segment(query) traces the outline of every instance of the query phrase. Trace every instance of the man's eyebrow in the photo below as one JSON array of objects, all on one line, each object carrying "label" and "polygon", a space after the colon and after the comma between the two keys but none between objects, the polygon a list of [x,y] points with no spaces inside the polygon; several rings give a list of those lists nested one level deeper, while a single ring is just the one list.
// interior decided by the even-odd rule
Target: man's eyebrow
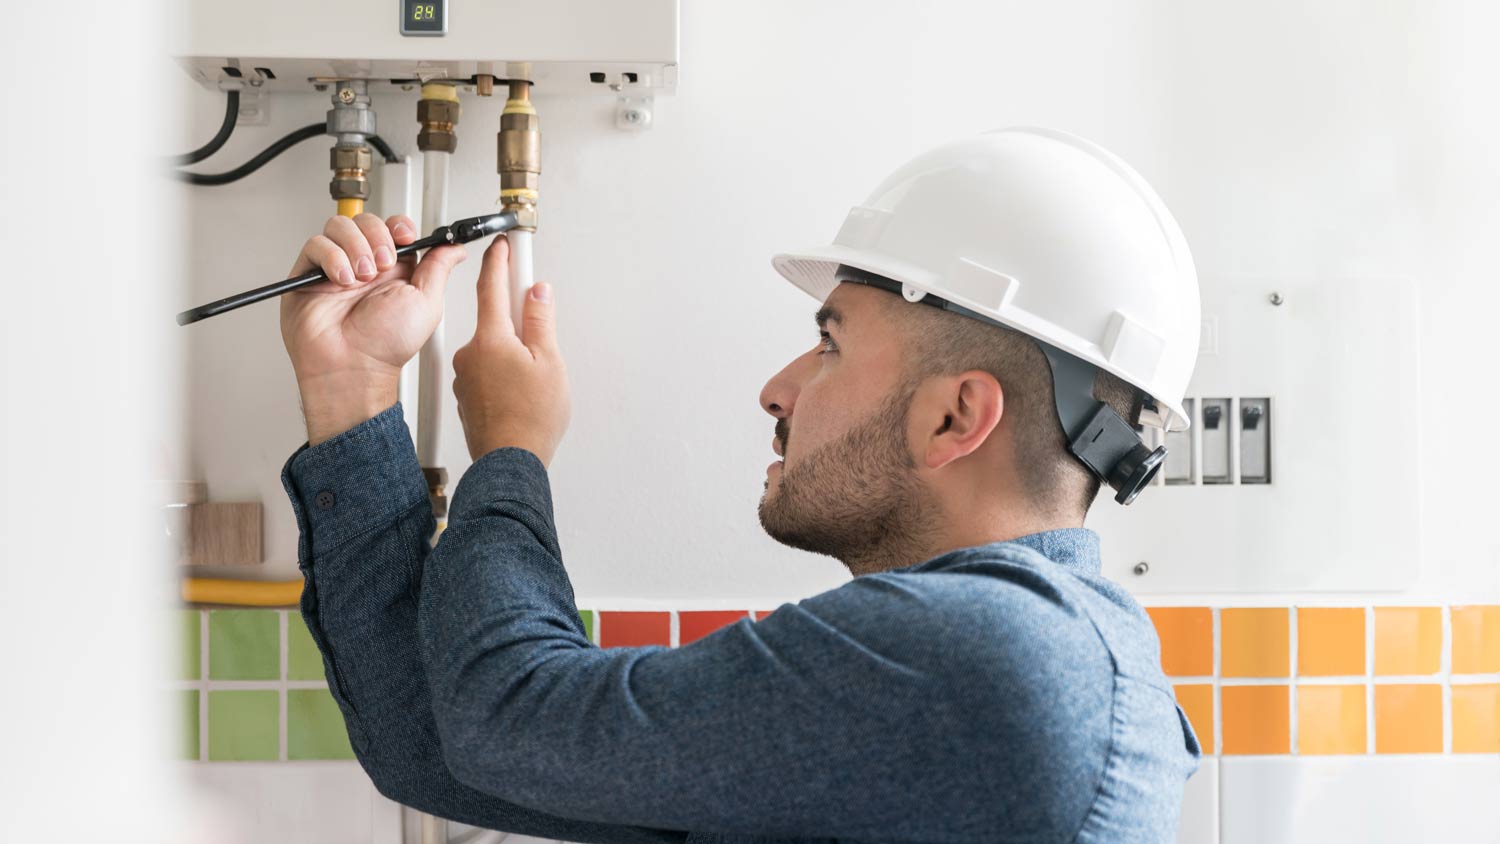
[{"label": "man's eyebrow", "polygon": [[815,320],[820,330],[825,329],[828,322],[831,321],[837,324],[841,328],[843,328],[843,318],[841,312],[834,308],[828,305],[823,305],[815,314]]}]

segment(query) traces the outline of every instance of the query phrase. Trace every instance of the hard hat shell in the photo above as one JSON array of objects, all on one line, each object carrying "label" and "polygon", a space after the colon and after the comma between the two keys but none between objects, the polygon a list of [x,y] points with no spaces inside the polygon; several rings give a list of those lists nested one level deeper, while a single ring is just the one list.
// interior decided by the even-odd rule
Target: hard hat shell
[{"label": "hard hat shell", "polygon": [[1185,238],[1163,202],[1139,174],[1114,154],[1082,138],[1050,128],[1020,127],[997,130],[940,146],[911,159],[880,184],[863,204],[852,208],[832,245],[773,256],[776,271],[821,302],[836,288],[835,269],[844,264],[902,282],[911,298],[931,293],[1085,360],[1146,392],[1157,406],[1142,413],[1141,423],[1180,431],[1190,424],[1181,403],[1197,358],[1201,317],[1197,276]]}]

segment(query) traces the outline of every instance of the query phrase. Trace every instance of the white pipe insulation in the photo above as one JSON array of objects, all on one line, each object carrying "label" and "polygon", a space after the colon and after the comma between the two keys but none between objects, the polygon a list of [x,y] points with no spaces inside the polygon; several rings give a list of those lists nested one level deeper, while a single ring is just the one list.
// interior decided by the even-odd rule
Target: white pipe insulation
[{"label": "white pipe insulation", "polygon": [[[430,337],[420,350],[418,362],[418,418],[416,451],[420,465],[427,469],[440,466],[441,424],[443,395],[446,388],[446,371],[444,321],[440,320]],[[429,150],[423,153],[422,218],[421,231],[424,235],[446,224],[450,153]]]},{"label": "white pipe insulation", "polygon": [[532,241],[534,232],[517,229],[506,234],[510,246],[508,266],[510,289],[511,316],[518,337],[521,336],[521,330],[525,298],[533,283]]}]

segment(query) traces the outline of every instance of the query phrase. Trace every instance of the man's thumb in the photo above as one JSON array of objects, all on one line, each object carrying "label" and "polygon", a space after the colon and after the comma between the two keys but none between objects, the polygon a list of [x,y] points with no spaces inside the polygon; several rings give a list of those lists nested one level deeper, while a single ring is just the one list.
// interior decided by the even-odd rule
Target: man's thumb
[{"label": "man's thumb", "polygon": [[532,285],[525,298],[521,337],[522,343],[534,352],[555,352],[555,310],[552,287],[543,281]]}]

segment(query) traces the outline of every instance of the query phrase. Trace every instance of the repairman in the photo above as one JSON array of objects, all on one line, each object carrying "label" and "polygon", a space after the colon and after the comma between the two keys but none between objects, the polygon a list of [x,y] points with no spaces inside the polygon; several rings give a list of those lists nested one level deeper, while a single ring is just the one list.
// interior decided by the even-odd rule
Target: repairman
[{"label": "repairman", "polygon": [[455,391],[472,464],[457,486],[440,540],[397,393],[398,374],[440,320],[446,278],[465,253],[458,244],[397,260],[394,249],[418,237],[409,218],[336,218],[302,250],[293,275],[321,267],[332,281],[282,297],[282,333],[298,379],[309,436],[282,471],[300,529],[301,612],[319,648],[355,754],[381,793],[425,812],[487,828],[577,842],[1161,842],[1174,840],[1185,780],[1197,767],[1201,747],[1160,668],[1158,640],[1142,607],[1101,573],[1099,537],[1082,524],[1102,485],[1123,505],[1142,492],[1163,458],[1138,438],[1139,426],[1185,427],[1182,398],[1196,358],[1200,317],[1196,273],[1180,228],[1145,180],[1108,151],[1060,131],[1011,128],[944,145],[904,164],[849,214],[833,245],[774,258],[775,269],[818,300],[819,341],[764,384],[759,404],[776,422],[760,522],[777,541],[841,560],[854,576],[847,584],[679,647],[598,648],[585,633],[558,543],[547,471],[571,417],[551,288],[532,286],[518,337],[509,314],[504,237],[484,251],[474,338],[454,355]]}]

